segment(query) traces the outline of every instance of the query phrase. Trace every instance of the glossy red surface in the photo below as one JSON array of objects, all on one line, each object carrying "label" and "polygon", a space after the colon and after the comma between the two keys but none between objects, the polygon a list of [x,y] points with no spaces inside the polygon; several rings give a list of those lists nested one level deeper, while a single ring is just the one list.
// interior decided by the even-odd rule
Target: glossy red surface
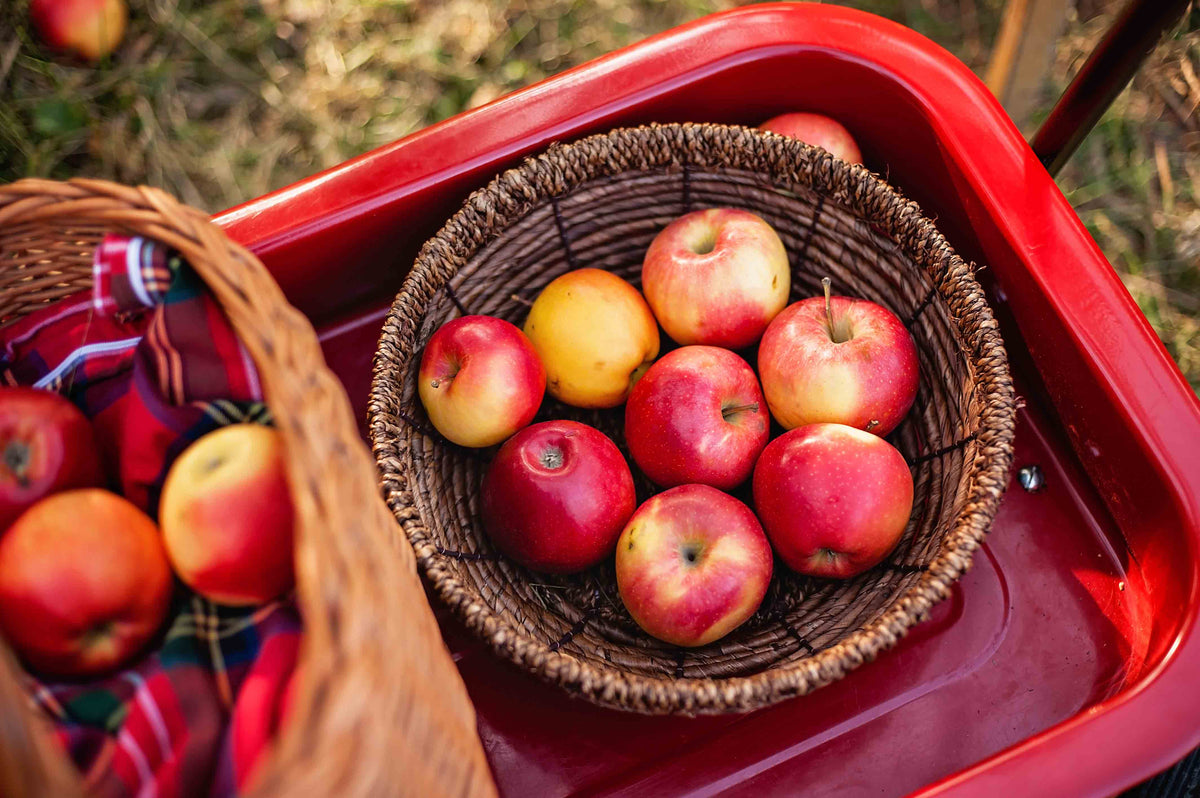
[{"label": "glossy red surface", "polygon": [[476,704],[481,734],[499,784],[506,795],[764,795],[819,794],[1110,795],[1170,763],[1200,742],[1200,634],[1200,405],[1063,197],[991,95],[966,67],[919,35],[875,17],[833,6],[763,5],[706,18],[471,111],[220,217],[227,230],[260,253],[294,301],[319,323],[329,358],[362,411],[382,312],[419,247],[474,187],[549,142],[645,121],[757,122],[787,110],[809,110],[834,116],[856,134],[866,162],[923,205],[960,253],[981,263],[1026,406],[1020,415],[1016,463],[1042,466],[1047,487],[1034,495],[1013,486],[974,568],[943,604],[896,649],[827,689],[747,716],[695,719],[637,717],[573,701],[495,659],[443,612],[443,629]]}]

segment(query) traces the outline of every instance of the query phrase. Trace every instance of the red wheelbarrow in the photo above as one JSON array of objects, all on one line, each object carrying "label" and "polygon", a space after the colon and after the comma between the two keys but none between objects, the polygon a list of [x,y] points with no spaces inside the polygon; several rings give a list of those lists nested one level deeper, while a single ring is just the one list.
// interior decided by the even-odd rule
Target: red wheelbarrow
[{"label": "red wheelbarrow", "polygon": [[[831,794],[1108,795],[1169,765],[1200,742],[1200,404],[1039,159],[985,87],[963,64],[921,36],[875,16],[826,5],[763,5],[701,19],[471,111],[218,217],[230,234],[260,254],[290,297],[320,328],[328,358],[363,411],[380,322],[417,250],[474,188],[552,142],[645,122],[701,121],[752,124],[793,108],[811,110],[841,119],[859,139],[867,163],[921,205],[962,256],[977,263],[1002,329],[1021,396],[1015,479],[981,555],[949,599],[893,651],[823,690],[747,715],[689,719],[627,715],[571,699],[495,658],[444,613],[442,629],[476,705],[480,733],[498,784],[505,795],[759,795]],[[1075,91],[1036,142],[1050,164],[1058,164],[1112,93]],[[1127,18],[1123,32],[1142,44],[1111,50],[1136,62],[1166,23]]]}]

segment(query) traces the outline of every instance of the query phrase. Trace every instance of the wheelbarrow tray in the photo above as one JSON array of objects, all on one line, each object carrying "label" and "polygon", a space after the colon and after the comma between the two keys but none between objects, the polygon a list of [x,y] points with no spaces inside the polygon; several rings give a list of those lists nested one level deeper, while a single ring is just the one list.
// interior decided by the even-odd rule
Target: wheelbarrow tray
[{"label": "wheelbarrow tray", "polygon": [[777,4],[712,15],[541,82],[218,216],[227,231],[262,257],[290,298],[317,323],[328,357],[364,418],[371,364],[382,318],[417,250],[473,189],[554,141],[646,122],[697,121],[752,124],[793,108],[824,112],[844,122],[860,141],[867,163],[923,206],[961,255],[976,262],[999,319],[1024,407],[1020,412],[1015,465],[1041,467],[1046,486],[1038,493],[1012,485],[986,544],[952,596],[893,650],[825,689],[748,715],[694,718],[646,717],[602,709],[567,696],[496,658],[439,607],[444,634],[475,702],[480,732],[499,786],[506,795],[932,795],[1109,795],[1167,766],[1200,742],[1200,638],[1197,633],[1200,576],[1200,404],[1060,191],[986,87],[960,62],[922,36],[876,16],[824,5]]}]

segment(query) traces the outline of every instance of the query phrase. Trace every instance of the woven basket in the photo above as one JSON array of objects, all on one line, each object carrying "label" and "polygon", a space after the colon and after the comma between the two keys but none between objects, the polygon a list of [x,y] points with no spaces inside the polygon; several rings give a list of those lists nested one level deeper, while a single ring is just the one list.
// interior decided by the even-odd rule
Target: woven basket
[{"label": "woven basket", "polygon": [[[740,712],[764,706],[830,683],[889,647],[945,597],[983,539],[1006,486],[1012,451],[1014,400],[1003,345],[982,291],[969,269],[917,207],[861,166],[851,166],[791,139],[744,128],[712,125],[665,125],[615,131],[551,149],[502,175],[480,191],[424,246],[386,321],[376,358],[370,410],[371,434],[389,505],[414,546],[419,564],[436,591],[499,655],[569,691],[603,705],[650,714]],[[730,205],[757,212],[778,231],[791,257],[794,299],[820,294],[820,277],[831,276],[836,292],[879,302],[905,320],[917,343],[921,366],[920,390],[911,415],[890,437],[911,463],[915,484],[914,512],[900,544],[887,562],[848,582],[802,578],[780,566],[759,612],[730,636],[697,650],[657,642],[639,630],[620,602],[611,562],[568,578],[530,573],[497,553],[480,527],[479,488],[490,453],[457,448],[432,431],[416,395],[420,350],[439,325],[463,313],[496,315],[520,325],[539,289],[570,268],[603,267],[638,285],[643,254],[658,231],[685,211]],[[568,417],[596,426],[622,445],[623,409],[584,412],[547,399],[538,419]],[[655,490],[642,480],[639,501]]]},{"label": "woven basket", "polygon": [[[325,365],[315,332],[304,316],[290,306],[257,257],[232,241],[200,211],[181,205],[160,191],[88,180],[65,182],[25,180],[0,188],[0,325],[90,285],[92,253],[107,231],[145,235],[177,249],[209,286],[257,366],[265,395],[288,453],[288,475],[298,520],[296,550],[297,599],[304,621],[300,679],[291,716],[253,794],[259,796],[494,795],[494,789],[476,732],[473,708],[442,640],[415,571],[412,548],[399,535],[378,493],[375,476],[342,386]],[[80,793],[78,778],[64,756],[36,726],[43,723],[20,691],[15,660],[0,644],[0,793],[8,798],[39,798]]]}]

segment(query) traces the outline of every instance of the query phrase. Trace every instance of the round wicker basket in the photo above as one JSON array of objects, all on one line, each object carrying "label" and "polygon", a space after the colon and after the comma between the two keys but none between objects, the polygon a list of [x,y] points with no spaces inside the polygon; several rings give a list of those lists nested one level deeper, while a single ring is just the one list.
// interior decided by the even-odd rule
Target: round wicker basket
[{"label": "round wicker basket", "polygon": [[[646,713],[710,713],[748,711],[826,685],[891,646],[949,592],[986,534],[1008,480],[1015,406],[1004,348],[983,293],[972,273],[918,208],[870,172],[784,137],[739,127],[685,124],[623,129],[552,148],[478,190],[423,248],[386,321],[376,358],[369,425],[388,503],[415,548],[419,564],[436,592],[501,656],[573,693],[604,705]],[[431,430],[416,393],[420,350],[439,325],[463,313],[496,315],[520,325],[539,290],[564,271],[585,266],[609,269],[637,285],[644,253],[655,234],[672,219],[692,209],[730,205],[758,213],[778,231],[792,260],[794,299],[819,294],[821,277],[831,276],[836,292],[879,302],[903,319],[917,342],[921,365],[920,394],[907,420],[890,437],[910,462],[915,482],[914,513],[897,549],[887,562],[849,581],[808,580],[780,567],[758,614],[728,637],[696,650],[657,642],[641,632],[620,603],[611,563],[569,578],[530,573],[497,553],[480,529],[478,491],[490,453],[457,448]],[[622,445],[622,409],[584,412],[547,399],[538,419],[568,417],[597,426]],[[639,501],[655,490],[642,480]]]},{"label": "round wicker basket", "polygon": [[[399,535],[379,495],[374,472],[343,389],[325,363],[315,332],[305,317],[290,306],[258,258],[231,240],[202,212],[182,205],[160,191],[89,180],[59,181],[23,180],[0,188],[0,325],[92,284],[91,255],[107,231],[150,236],[179,251],[211,289],[258,368],[264,392],[288,452],[288,475],[297,514],[297,598],[304,622],[300,678],[292,715],[252,794],[259,796],[493,795],[495,791],[476,732],[473,708],[443,642],[415,571],[412,548]],[[17,798],[81,794],[78,779],[70,764],[39,726],[44,723],[22,693],[14,657],[0,646],[0,794]]]}]

